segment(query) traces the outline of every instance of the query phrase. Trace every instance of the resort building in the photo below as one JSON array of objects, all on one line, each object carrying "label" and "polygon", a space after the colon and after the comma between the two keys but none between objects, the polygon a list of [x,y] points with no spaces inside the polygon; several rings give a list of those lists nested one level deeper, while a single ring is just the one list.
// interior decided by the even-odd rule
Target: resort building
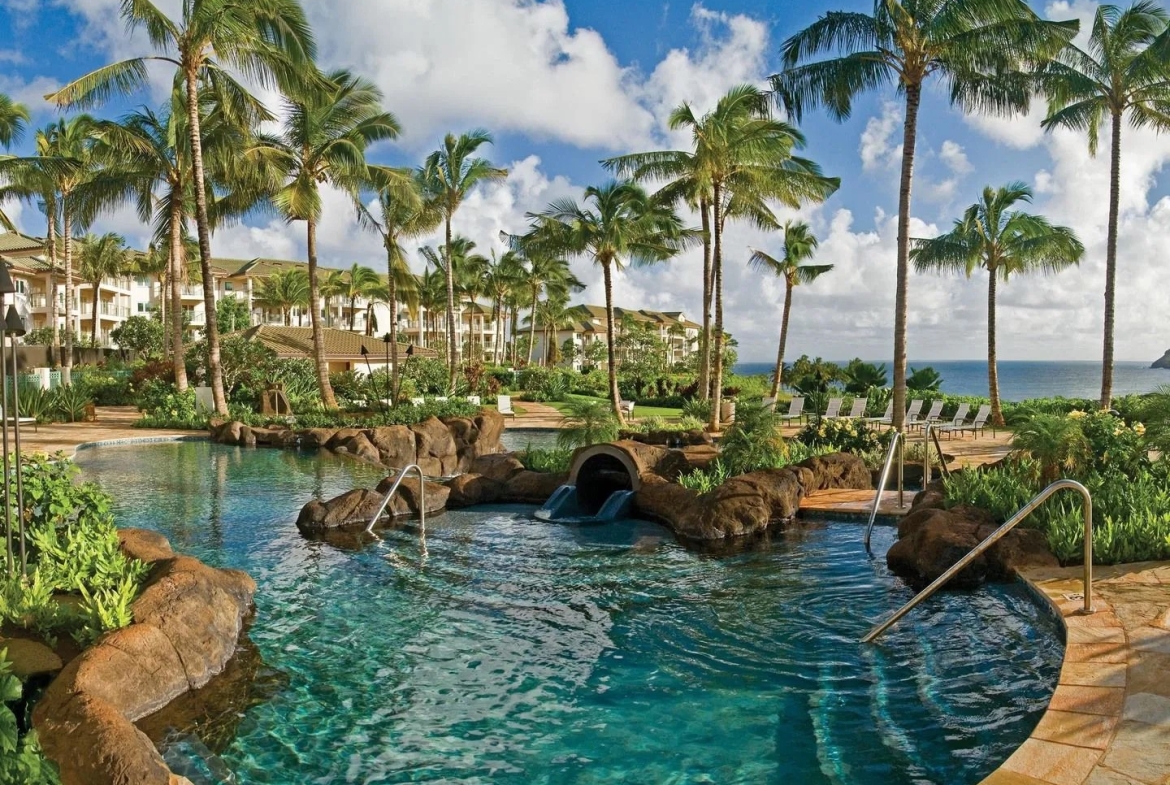
[{"label": "resort building", "polygon": [[[362,335],[342,330],[325,328],[323,334],[325,349],[325,357],[330,373],[350,371],[363,375],[388,368],[391,364],[389,343],[382,338]],[[312,329],[308,327],[292,327],[265,325],[259,325],[246,330],[244,335],[248,340],[261,343],[275,351],[280,359],[313,359]],[[410,357],[437,358],[437,353],[431,349],[400,343],[398,349],[399,361],[403,362]]]},{"label": "resort building", "polygon": [[[571,341],[575,350],[571,365],[580,370],[593,344],[605,345],[607,332],[606,308],[602,305],[580,304],[567,309],[565,322],[553,333],[543,329],[539,321],[536,329],[533,354],[534,361],[541,362],[551,356],[549,336],[553,335],[558,355],[562,355],[566,341]],[[615,335],[620,337],[624,324],[631,320],[640,326],[648,328],[665,344],[667,363],[682,362],[695,351],[702,326],[687,319],[682,311],[663,312],[645,309],[633,310],[615,307]],[[531,325],[530,321],[525,319],[518,329],[519,334],[527,336]]]}]

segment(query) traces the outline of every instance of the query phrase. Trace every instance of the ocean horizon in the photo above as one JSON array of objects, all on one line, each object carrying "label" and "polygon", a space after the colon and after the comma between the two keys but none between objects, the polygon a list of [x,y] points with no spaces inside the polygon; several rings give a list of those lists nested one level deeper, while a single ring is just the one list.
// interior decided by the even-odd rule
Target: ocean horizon
[{"label": "ocean horizon", "polygon": [[[1057,396],[1096,399],[1100,395],[1101,363],[1092,361],[1000,361],[998,365],[1001,399],[1008,401]],[[987,364],[986,360],[942,361],[909,362],[911,368],[932,367],[942,376],[942,392],[956,395],[988,396]],[[1116,362],[1114,368],[1114,396],[1150,392],[1163,385],[1170,385],[1170,370],[1149,368],[1149,362]],[[762,374],[771,376],[775,363],[757,362],[742,362],[735,366],[736,373],[748,375]],[[888,371],[894,364],[890,361],[883,361]],[[849,361],[833,361],[843,367]]]}]

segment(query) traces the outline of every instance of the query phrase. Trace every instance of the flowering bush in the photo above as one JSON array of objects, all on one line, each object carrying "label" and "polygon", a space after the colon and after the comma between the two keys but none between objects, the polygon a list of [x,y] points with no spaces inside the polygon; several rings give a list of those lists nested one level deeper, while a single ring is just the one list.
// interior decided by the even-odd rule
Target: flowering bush
[{"label": "flowering bush", "polygon": [[1115,469],[1128,474],[1133,474],[1148,465],[1148,448],[1145,438],[1146,427],[1139,421],[1129,425],[1121,418],[1102,411],[1089,413],[1074,411],[1067,416],[1078,423],[1084,435],[1090,452],[1089,465],[1093,470],[1100,471]]},{"label": "flowering bush", "polygon": [[134,424],[140,427],[191,429],[204,429],[207,425],[207,416],[197,411],[195,391],[190,387],[185,393],[179,393],[173,384],[160,380],[152,380],[144,384],[138,396],[138,406],[145,416]]},{"label": "flowering bush", "polygon": [[880,431],[871,427],[863,421],[850,419],[822,419],[805,427],[795,438],[803,444],[814,447],[827,447],[846,452],[863,453],[882,450],[889,445],[891,431]]}]

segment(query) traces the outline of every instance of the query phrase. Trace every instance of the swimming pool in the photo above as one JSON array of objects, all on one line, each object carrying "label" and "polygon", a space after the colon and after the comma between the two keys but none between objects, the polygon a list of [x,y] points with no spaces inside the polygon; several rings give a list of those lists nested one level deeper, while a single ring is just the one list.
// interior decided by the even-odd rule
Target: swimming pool
[{"label": "swimming pool", "polygon": [[[856,642],[870,624],[912,596],[879,560],[866,559],[857,523],[828,522],[797,527],[763,550],[716,558],[684,549],[657,525],[631,520],[593,527],[535,523],[529,507],[496,507],[429,518],[424,556],[415,524],[405,524],[366,546],[306,541],[292,524],[301,505],[312,495],[329,496],[379,479],[377,468],[330,457],[189,443],[87,450],[77,456],[86,474],[114,493],[119,523],[159,529],[177,548],[217,565],[244,568],[258,580],[257,618],[251,632],[275,684],[265,702],[248,707],[231,737],[213,746],[214,766],[184,737],[164,750],[173,768],[198,783],[431,782],[490,783],[974,783],[997,766],[1031,732],[1054,687],[1062,653],[1056,621],[1018,585],[932,599],[871,647]],[[875,529],[875,551],[882,555],[895,537],[892,528]]]}]

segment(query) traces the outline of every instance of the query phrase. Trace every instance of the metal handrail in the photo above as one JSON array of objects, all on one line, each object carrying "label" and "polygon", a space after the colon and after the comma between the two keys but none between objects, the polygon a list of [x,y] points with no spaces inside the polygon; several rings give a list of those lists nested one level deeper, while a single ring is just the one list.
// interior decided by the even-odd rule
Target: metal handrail
[{"label": "metal handrail", "polygon": [[1043,490],[993,533],[886,620],[873,627],[861,640],[866,644],[873,641],[920,603],[932,595],[972,561],[993,545],[1029,515],[1054,493],[1066,489],[1079,491],[1083,499],[1084,517],[1084,536],[1083,609],[1085,613],[1093,613],[1092,596],[1092,501],[1088,488],[1073,480],[1064,479],[1054,482]]},{"label": "metal handrail", "polygon": [[[885,487],[888,481],[895,454],[902,455],[900,447],[902,443],[902,431],[894,430],[893,435],[883,467],[865,532],[864,537],[864,546],[868,552],[870,548],[871,533],[877,516]],[[902,464],[899,459],[899,492],[902,488],[901,476]]]},{"label": "metal handrail", "polygon": [[374,527],[410,470],[416,470],[420,481],[419,506],[420,525],[425,535],[425,478],[419,465],[411,464],[402,469],[399,475],[383,499],[377,511],[370,520],[365,530],[366,533],[371,533]]},{"label": "metal handrail", "polygon": [[932,441],[937,450],[943,475],[949,477],[949,472],[938,436],[939,425],[928,422],[924,425],[923,488],[932,481],[933,472],[930,460],[930,448]]}]

